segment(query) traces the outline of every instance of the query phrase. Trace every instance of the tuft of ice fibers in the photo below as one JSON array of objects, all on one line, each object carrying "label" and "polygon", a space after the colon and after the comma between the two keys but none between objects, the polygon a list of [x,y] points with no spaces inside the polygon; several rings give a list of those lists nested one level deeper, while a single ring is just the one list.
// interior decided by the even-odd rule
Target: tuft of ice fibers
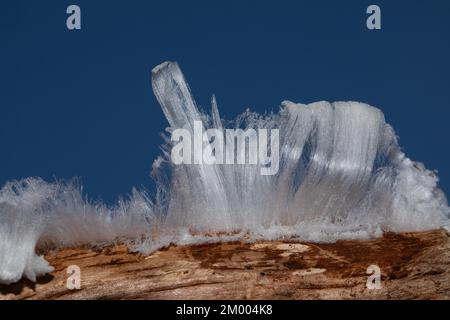
[{"label": "tuft of ice fibers", "polygon": [[80,246],[100,246],[109,244],[119,241],[132,245],[151,233],[151,227],[157,225],[152,209],[152,203],[145,194],[134,190],[128,200],[120,200],[112,209],[101,203],[92,203],[82,198],[81,191],[75,181],[68,183],[60,182],[48,183],[38,178],[30,178],[20,181],[8,182],[0,191],[0,283],[8,284],[19,281],[23,276],[34,282],[38,276],[43,275],[54,270],[43,258],[35,253],[36,249],[41,250],[56,248]]},{"label": "tuft of ice fibers", "polygon": [[318,242],[330,242],[342,239],[364,239],[380,236],[385,232],[421,231],[443,227],[448,229],[450,212],[445,194],[437,187],[438,177],[421,163],[410,161],[400,149],[394,130],[385,120],[383,113],[378,109],[359,102],[318,102],[307,105],[284,101],[278,113],[258,114],[248,110],[230,122],[220,117],[217,101],[213,96],[211,115],[201,112],[197,106],[178,64],[166,61],[152,71],[152,84],[154,92],[170,125],[168,132],[182,127],[193,133],[195,121],[201,121],[204,129],[280,129],[279,170],[276,175],[261,175],[260,165],[192,164],[173,165],[170,158],[171,142],[167,136],[162,148],[163,154],[155,160],[152,166],[152,173],[157,185],[157,194],[152,201],[144,191],[133,190],[127,199],[121,199],[113,207],[84,199],[77,181],[48,183],[38,178],[9,182],[0,190],[0,283],[13,283],[25,277],[33,281],[38,277],[53,270],[44,259],[36,254],[52,248],[79,246],[102,246],[116,242],[127,243],[131,249],[147,254],[171,243],[188,244],[203,242],[242,240],[248,241],[280,239],[294,239]]}]

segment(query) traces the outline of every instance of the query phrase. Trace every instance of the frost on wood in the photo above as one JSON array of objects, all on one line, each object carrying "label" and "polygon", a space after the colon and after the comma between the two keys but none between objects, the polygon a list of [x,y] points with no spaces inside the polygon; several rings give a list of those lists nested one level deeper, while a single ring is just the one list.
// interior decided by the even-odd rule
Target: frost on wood
[{"label": "frost on wood", "polygon": [[359,239],[379,236],[385,231],[399,232],[429,230],[448,225],[449,209],[445,195],[437,186],[438,178],[421,164],[410,160],[400,151],[393,128],[385,122],[383,113],[378,109],[359,102],[319,102],[307,105],[283,101],[279,113],[263,115],[247,111],[232,121],[221,119],[216,100],[213,96],[211,116],[198,109],[183,75],[176,63],[166,62],[156,67],[152,73],[153,90],[170,125],[169,132],[181,127],[193,132],[193,121],[202,121],[204,128],[279,129],[280,146],[279,172],[275,175],[260,175],[260,165],[235,165],[217,164],[173,165],[170,159],[171,141],[167,138],[163,148],[163,154],[153,164],[152,171],[158,190],[152,201],[144,191],[133,190],[128,199],[121,200],[113,207],[84,199],[76,183],[48,183],[36,177],[7,183],[0,191],[0,283],[12,283],[24,276],[31,280],[52,270],[45,260],[36,254],[35,250],[83,245],[100,246],[119,241],[127,244],[134,250],[147,253],[171,243],[182,244],[241,239],[249,240],[290,238],[319,242],[331,242],[341,239]]}]

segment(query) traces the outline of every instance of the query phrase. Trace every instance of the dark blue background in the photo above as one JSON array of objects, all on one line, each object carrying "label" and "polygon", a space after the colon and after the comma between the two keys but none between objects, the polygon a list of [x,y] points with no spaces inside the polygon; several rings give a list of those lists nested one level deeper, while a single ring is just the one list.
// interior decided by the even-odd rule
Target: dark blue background
[{"label": "dark blue background", "polygon": [[[450,2],[445,0],[423,1],[237,1],[89,1],[85,0],[59,1],[10,1],[0,3],[0,185],[11,179],[38,176],[48,179],[82,177],[84,189],[90,196],[111,202],[119,195],[128,193],[132,186],[152,188],[154,184],[149,177],[152,161],[159,153],[160,133],[168,125],[151,91],[149,76],[152,67],[165,60],[175,60],[179,62],[200,105],[209,109],[210,94],[216,93],[222,115],[232,118],[249,106],[255,111],[276,110],[283,99],[306,103],[321,100],[359,100],[381,108],[400,136],[400,142],[409,157],[424,162],[429,169],[438,169],[442,187],[450,195],[450,152],[448,148],[450,101]],[[79,4],[82,11],[82,31],[66,30],[66,7],[71,4]],[[382,9],[382,31],[369,31],[366,27],[366,7],[377,3]]]}]

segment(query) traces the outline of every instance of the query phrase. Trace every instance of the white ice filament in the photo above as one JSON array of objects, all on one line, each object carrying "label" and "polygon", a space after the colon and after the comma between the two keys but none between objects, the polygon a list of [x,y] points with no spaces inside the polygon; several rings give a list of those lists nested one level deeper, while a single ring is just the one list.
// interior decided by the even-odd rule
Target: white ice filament
[{"label": "white ice filament", "polygon": [[0,283],[12,283],[24,276],[34,281],[35,277],[53,271],[46,261],[35,253],[35,249],[84,245],[106,245],[116,241],[127,242],[132,249],[147,253],[170,243],[183,244],[199,242],[236,239],[276,239],[289,237],[316,242],[375,237],[386,231],[401,232],[434,229],[447,225],[450,211],[445,195],[437,186],[438,177],[421,164],[410,160],[400,151],[393,128],[385,122],[383,113],[378,109],[359,102],[319,102],[308,105],[283,102],[278,114],[261,115],[247,111],[232,122],[221,120],[214,96],[210,116],[199,111],[181,71],[176,63],[166,62],[155,68],[152,73],[153,90],[170,125],[169,132],[181,127],[193,132],[194,121],[202,121],[204,130],[227,128],[280,129],[279,170],[276,175],[261,175],[259,165],[243,164],[236,165],[218,164],[173,165],[170,158],[170,138],[164,147],[165,152],[153,163],[153,174],[159,189],[153,202],[143,192],[133,191],[129,199],[120,201],[113,207],[87,201],[82,196],[79,188],[73,183],[49,183],[34,178],[8,183],[0,190]]}]

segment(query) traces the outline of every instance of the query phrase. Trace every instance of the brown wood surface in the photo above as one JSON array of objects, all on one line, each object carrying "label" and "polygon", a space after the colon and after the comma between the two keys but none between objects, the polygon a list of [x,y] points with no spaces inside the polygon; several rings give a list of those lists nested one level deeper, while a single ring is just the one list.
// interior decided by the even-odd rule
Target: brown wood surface
[{"label": "brown wood surface", "polygon": [[[318,244],[283,241],[264,241],[251,244],[242,242],[210,244],[187,246],[174,246],[158,251],[147,257],[129,252],[125,246],[108,247],[100,250],[81,248],[68,249],[47,253],[45,258],[56,268],[53,273],[42,278],[35,283],[25,280],[10,286],[0,285],[0,299],[446,299],[450,298],[450,238],[444,230],[437,230],[423,233],[387,234],[383,238],[367,241],[342,241],[332,244]],[[379,265],[382,274],[381,289],[370,290],[366,288],[368,265]],[[71,265],[78,265],[81,270],[81,289],[69,290],[66,286],[68,276],[66,268]]]}]

